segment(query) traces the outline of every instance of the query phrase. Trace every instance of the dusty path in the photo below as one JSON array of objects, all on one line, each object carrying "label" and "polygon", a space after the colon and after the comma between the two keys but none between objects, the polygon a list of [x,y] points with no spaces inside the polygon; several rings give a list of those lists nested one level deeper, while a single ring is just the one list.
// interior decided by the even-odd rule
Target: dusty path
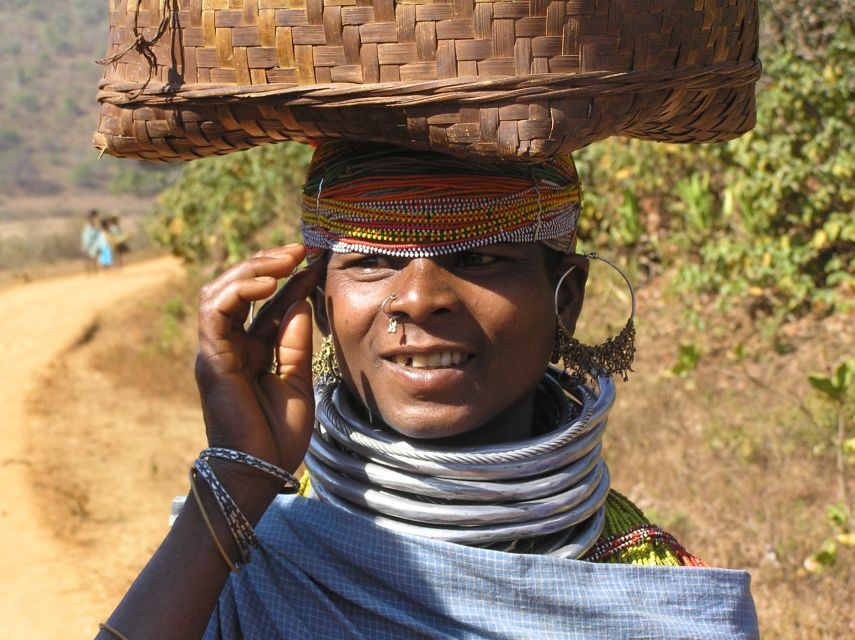
[{"label": "dusty path", "polygon": [[82,638],[79,630],[92,629],[93,621],[103,614],[103,604],[93,602],[86,582],[94,577],[84,575],[52,530],[45,525],[33,484],[34,444],[39,440],[28,417],[27,399],[37,393],[36,383],[48,372],[61,371],[63,354],[80,337],[97,315],[106,312],[120,301],[155,286],[161,285],[181,272],[179,263],[168,257],[127,266],[123,271],[104,274],[94,277],[83,274],[29,283],[0,292],[0,360],[0,547],[0,638]]}]

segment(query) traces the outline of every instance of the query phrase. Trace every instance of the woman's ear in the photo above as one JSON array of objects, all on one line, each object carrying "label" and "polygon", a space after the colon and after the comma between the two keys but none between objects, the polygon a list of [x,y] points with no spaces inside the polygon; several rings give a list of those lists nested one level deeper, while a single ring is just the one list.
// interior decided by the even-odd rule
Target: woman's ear
[{"label": "woman's ear", "polygon": [[[571,337],[575,332],[576,324],[582,309],[589,267],[589,260],[584,255],[576,254],[569,254],[561,257],[557,267],[557,273],[554,280],[556,284],[560,283],[557,293],[557,309]],[[568,274],[561,280],[564,273]]]},{"label": "woman's ear", "polygon": [[325,337],[331,335],[330,324],[327,308],[326,297],[324,291],[321,287],[316,287],[309,296],[313,310],[314,319],[316,324],[321,332]]}]

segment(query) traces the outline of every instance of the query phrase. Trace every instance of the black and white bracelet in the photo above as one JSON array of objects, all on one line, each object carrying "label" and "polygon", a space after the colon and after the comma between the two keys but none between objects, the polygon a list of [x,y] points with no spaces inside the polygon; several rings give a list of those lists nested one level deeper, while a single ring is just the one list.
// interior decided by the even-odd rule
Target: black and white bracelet
[{"label": "black and white bracelet", "polygon": [[281,481],[285,490],[298,491],[300,482],[289,472],[248,453],[220,447],[210,447],[202,451],[193,466],[196,472],[209,486],[239,550],[242,563],[247,564],[250,560],[252,547],[258,548],[260,544],[252,526],[226,489],[219,480],[209,462],[211,458],[222,459],[240,463],[259,470]]},{"label": "black and white bracelet", "polygon": [[202,451],[199,457],[204,459],[215,458],[227,460],[240,463],[259,470],[280,480],[283,484],[284,489],[295,493],[301,485],[294,475],[285,470],[257,457],[250,454],[235,450],[218,447],[210,447]]},{"label": "black and white bracelet", "polygon": [[247,564],[251,558],[251,548],[261,546],[252,526],[238,506],[216,476],[207,459],[200,457],[193,465],[199,476],[206,481],[212,492],[239,550],[243,564]]}]

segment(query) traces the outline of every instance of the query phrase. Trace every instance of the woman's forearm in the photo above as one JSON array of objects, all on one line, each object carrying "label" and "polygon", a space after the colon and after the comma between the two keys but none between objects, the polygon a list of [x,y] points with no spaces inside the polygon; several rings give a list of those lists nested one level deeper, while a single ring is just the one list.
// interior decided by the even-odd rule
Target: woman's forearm
[{"label": "woman's forearm", "polygon": [[[314,403],[311,378],[312,329],[311,308],[305,299],[319,283],[322,271],[310,267],[297,274],[292,273],[305,256],[305,249],[298,244],[266,250],[231,268],[201,289],[199,310],[199,349],[196,360],[196,371],[209,447],[237,450],[292,472],[298,467],[308,447],[314,420]],[[171,530],[106,624],[131,640],[201,638],[229,574],[229,565],[240,559],[240,551],[204,478],[208,466],[253,527],[284,483],[249,464],[212,457],[200,469],[195,482],[204,510],[200,512],[192,493]],[[251,303],[270,298],[246,332],[243,328]],[[243,522],[238,522],[240,540],[251,543]],[[117,640],[107,629],[98,634],[98,640]],[[213,537],[201,515],[206,512],[214,529]],[[277,291],[277,280],[291,276],[286,284]],[[226,561],[213,540],[221,542]],[[271,373],[271,355],[276,353],[275,366]]]},{"label": "woman's forearm", "polygon": [[[219,551],[193,497],[189,495],[181,512],[168,535],[132,585],[107,623],[130,640],[161,640],[201,638],[207,625],[229,573],[229,568]],[[257,522],[275,495],[277,488],[268,478],[242,479],[238,482],[230,481],[218,473],[234,499],[252,524]],[[197,479],[198,492],[206,512],[225,551],[235,562],[239,559],[239,551],[210,491],[202,480]],[[117,640],[109,631],[101,630],[96,640]]]}]

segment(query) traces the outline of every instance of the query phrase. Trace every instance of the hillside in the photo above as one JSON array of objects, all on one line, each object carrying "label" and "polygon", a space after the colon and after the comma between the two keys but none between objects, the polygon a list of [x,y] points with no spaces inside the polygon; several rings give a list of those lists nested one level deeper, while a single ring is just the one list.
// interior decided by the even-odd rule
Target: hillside
[{"label": "hillside", "polygon": [[105,54],[107,33],[107,5],[104,1],[74,0],[58,3],[33,3],[22,0],[0,0],[0,269],[17,278],[29,278],[51,264],[77,256],[80,224],[87,210],[94,209],[122,214],[125,227],[134,233],[134,250],[147,244],[141,229],[144,216],[152,209],[155,194],[175,177],[182,168],[151,165],[104,156],[100,159],[90,140],[97,124],[98,106],[94,94],[103,69],[94,61]]},{"label": "hillside", "polygon": [[98,157],[91,144],[91,136],[97,122],[96,86],[102,71],[96,60],[104,55],[107,34],[106,3],[87,0],[71,0],[55,3],[35,3],[24,0],[3,0],[0,4],[0,116],[0,203],[22,196],[61,194],[69,190],[86,191],[99,188],[150,195],[161,185],[164,173],[175,170],[145,166],[137,163]]}]

